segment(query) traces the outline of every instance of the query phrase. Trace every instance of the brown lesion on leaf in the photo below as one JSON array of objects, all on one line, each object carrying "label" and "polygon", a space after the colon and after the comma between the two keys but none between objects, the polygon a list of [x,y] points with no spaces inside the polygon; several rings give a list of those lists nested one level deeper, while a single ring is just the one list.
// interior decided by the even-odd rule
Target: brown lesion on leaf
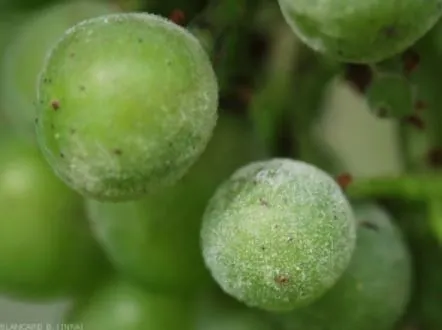
[{"label": "brown lesion on leaf", "polygon": [[373,80],[373,72],[371,67],[367,65],[357,64],[346,64],[344,77],[347,82],[360,93],[364,93]]}]

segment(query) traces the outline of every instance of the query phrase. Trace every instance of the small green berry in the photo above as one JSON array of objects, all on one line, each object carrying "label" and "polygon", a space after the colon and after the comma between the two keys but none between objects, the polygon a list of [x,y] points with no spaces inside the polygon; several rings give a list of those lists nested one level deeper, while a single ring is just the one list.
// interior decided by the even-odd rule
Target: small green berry
[{"label": "small green berry", "polygon": [[300,39],[313,49],[343,62],[370,63],[378,62],[398,54],[404,51],[427,33],[437,22],[442,14],[442,0],[407,0],[395,1],[373,0],[324,0],[320,1],[304,0],[278,0],[285,19],[292,29]]},{"label": "small green berry", "polygon": [[390,215],[375,204],[358,204],[354,209],[358,224],[358,236],[356,249],[349,267],[335,286],[316,302],[304,308],[293,311],[287,319],[286,330],[293,330],[301,329],[308,330],[371,330],[375,329],[386,330],[393,329],[394,324],[403,314],[409,300],[411,283],[411,265],[408,250],[398,228],[392,223]]},{"label": "small green berry", "polygon": [[356,237],[355,233],[356,225],[350,205],[338,184],[325,172],[307,163],[286,159],[275,159],[253,163],[238,170],[219,188],[209,203],[204,216],[201,237],[203,257],[214,278],[225,292],[250,306],[272,311],[290,310],[310,303],[318,298],[334,285],[347,267],[354,249]]},{"label": "small green berry", "polygon": [[55,172],[71,187],[84,195],[93,199],[119,201],[135,199],[176,181],[183,176],[204,150],[212,134],[217,118],[218,91],[216,77],[208,56],[196,38],[183,28],[160,17],[144,13],[109,14],[82,22],[67,31],[51,52],[41,74],[38,91],[38,114],[37,135],[44,154]]}]

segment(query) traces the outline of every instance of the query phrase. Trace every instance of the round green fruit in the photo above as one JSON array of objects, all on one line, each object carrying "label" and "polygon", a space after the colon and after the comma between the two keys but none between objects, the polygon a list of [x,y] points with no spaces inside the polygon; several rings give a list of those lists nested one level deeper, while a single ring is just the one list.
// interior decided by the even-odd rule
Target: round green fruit
[{"label": "round green fruit", "polygon": [[345,62],[364,63],[374,63],[391,57],[404,51],[427,33],[437,22],[442,14],[442,0],[405,0],[398,2],[393,1],[373,0],[362,1],[358,0],[326,0],[322,1],[300,0],[279,0],[280,7],[285,19],[297,36],[305,43],[313,49],[326,55]]},{"label": "round green fruit", "polygon": [[66,324],[74,328],[79,327],[84,330],[176,330],[193,330],[194,316],[193,306],[190,301],[176,296],[167,296],[146,292],[130,283],[121,279],[113,279],[95,291],[90,298],[82,302],[81,306],[75,306],[69,315]]},{"label": "round green fruit", "polygon": [[99,1],[86,1],[82,0],[56,4],[34,12],[28,17],[19,22],[19,26],[15,32],[13,40],[3,55],[1,66],[2,71],[1,82],[1,107],[5,110],[8,120],[13,128],[23,134],[34,137],[35,131],[34,121],[36,116],[35,101],[38,77],[47,55],[52,47],[64,33],[71,26],[85,19],[118,11],[115,6]]},{"label": "round green fruit", "polygon": [[2,136],[0,140],[0,207],[2,211],[0,217],[0,291],[5,294],[24,299],[43,299],[77,294],[84,289],[106,270],[107,262],[92,237],[84,212],[83,200],[53,174],[36,146],[11,136]]},{"label": "round green fruit", "polygon": [[210,279],[202,259],[199,244],[199,236],[201,221],[206,204],[220,183],[230,175],[238,167],[258,158],[261,154],[259,148],[254,149],[255,142],[253,132],[241,120],[227,116],[221,116],[215,129],[213,137],[201,157],[179,183],[155,194],[136,201],[120,203],[105,203],[92,200],[88,201],[88,211],[96,237],[117,269],[135,281],[152,290],[172,292],[176,291],[193,293],[208,283]]},{"label": "round green fruit", "polygon": [[236,171],[226,182],[221,185],[209,203],[204,215],[201,236],[201,242],[204,260],[216,281],[225,292],[248,305],[270,311],[285,311],[311,303],[333,286],[349,264],[356,240],[356,225],[351,207],[341,189],[331,176],[320,169],[304,162],[279,158],[270,160],[252,163]]},{"label": "round green fruit", "polygon": [[335,286],[322,297],[311,305],[295,311],[287,318],[286,329],[291,330],[303,329],[308,330],[370,330],[374,329],[385,330],[393,329],[394,325],[403,314],[409,300],[411,288],[411,265],[409,253],[401,234],[399,230],[392,222],[389,214],[375,204],[356,204],[354,209],[358,224],[358,236],[356,249],[349,267]]},{"label": "round green fruit", "polygon": [[123,201],[136,199],[173,183],[183,176],[204,150],[210,138],[217,119],[218,90],[216,77],[208,57],[197,39],[184,29],[165,19],[146,13],[129,13],[108,15],[82,22],[66,32],[64,36],[51,52],[40,77],[38,92],[38,112],[37,135],[41,148],[54,171],[72,188],[90,198],[107,201]]}]

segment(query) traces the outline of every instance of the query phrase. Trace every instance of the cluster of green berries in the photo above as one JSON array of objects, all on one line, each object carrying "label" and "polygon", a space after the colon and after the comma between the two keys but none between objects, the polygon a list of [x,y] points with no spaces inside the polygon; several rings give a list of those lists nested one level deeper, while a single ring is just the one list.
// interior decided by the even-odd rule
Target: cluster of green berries
[{"label": "cluster of green berries", "polygon": [[[28,141],[4,139],[0,157],[0,203],[5,221],[0,222],[0,291],[17,296],[71,294],[93,276],[113,267],[117,274],[70,312],[69,318],[84,323],[91,329],[192,329],[189,304],[170,294],[179,292],[185,298],[200,286],[209,287],[214,283],[226,294],[242,304],[243,310],[225,308],[234,321],[218,328],[212,325],[201,325],[200,329],[274,329],[255,318],[259,311],[270,313],[284,329],[305,330],[390,329],[403,313],[409,300],[411,280],[411,267],[408,252],[400,233],[386,212],[376,205],[351,202],[332,176],[312,164],[287,158],[267,158],[256,145],[252,131],[234,118],[219,116],[218,83],[209,55],[195,36],[186,29],[164,18],[146,13],[122,13],[112,6],[79,2],[54,8],[20,30],[22,38],[11,46],[3,61],[6,82],[2,83],[2,105],[11,121],[24,132],[35,121],[37,143],[42,155]],[[376,0],[347,2],[342,0],[279,0],[282,13],[299,38],[312,48],[341,61],[365,63],[379,61],[402,51],[426,33],[442,15],[442,0],[408,0],[401,4]],[[399,96],[408,86],[400,80],[385,77],[368,91],[374,107],[399,107],[412,102]],[[55,11],[59,17],[67,16],[45,40],[33,40],[33,33],[45,25]],[[33,41],[39,46],[30,71],[25,70],[20,57]],[[384,84],[396,86],[398,91],[385,103]],[[37,77],[37,98],[33,96]],[[14,239],[20,229],[20,242]],[[29,208],[20,207],[25,199]]]}]

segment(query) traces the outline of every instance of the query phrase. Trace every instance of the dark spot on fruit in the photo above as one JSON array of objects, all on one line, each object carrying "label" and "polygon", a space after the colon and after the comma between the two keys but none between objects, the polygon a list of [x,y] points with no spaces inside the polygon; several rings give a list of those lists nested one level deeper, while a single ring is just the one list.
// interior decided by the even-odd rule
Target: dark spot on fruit
[{"label": "dark spot on fruit", "polygon": [[179,9],[174,9],[176,10],[173,10],[169,17],[169,19],[173,22],[178,25],[183,25],[185,21],[185,15],[183,11]]},{"label": "dark spot on fruit", "polygon": [[51,106],[54,111],[57,111],[60,107],[60,102],[58,100],[54,100],[51,102]]},{"label": "dark spot on fruit", "polygon": [[261,205],[268,207],[269,205],[267,201],[262,198],[260,198],[259,201]]},{"label": "dark spot on fruit", "polygon": [[403,118],[403,122],[407,124],[411,125],[418,129],[422,130],[425,129],[425,124],[424,122],[419,116],[415,115],[411,115]]},{"label": "dark spot on fruit", "polygon": [[402,54],[403,70],[405,74],[409,74],[413,72],[418,66],[420,62],[420,55],[415,51],[411,49],[409,49]]},{"label": "dark spot on fruit", "polygon": [[60,157],[63,158],[64,158],[64,154],[62,153],[60,153]]},{"label": "dark spot on fruit", "polygon": [[85,89],[86,89],[84,85],[80,85],[79,87],[81,91],[85,91]]},{"label": "dark spot on fruit", "polygon": [[347,82],[360,93],[364,93],[368,87],[371,83],[373,78],[373,74],[372,70],[368,65],[356,64],[347,64],[345,68],[345,73],[344,77]]},{"label": "dark spot on fruit", "polygon": [[338,175],[336,179],[336,181],[343,190],[345,190],[352,181],[353,180],[352,176],[348,173],[343,173],[339,175]]},{"label": "dark spot on fruit", "polygon": [[113,150],[113,153],[118,156],[122,155],[123,151],[120,149],[117,148]]},{"label": "dark spot on fruit", "polygon": [[421,100],[419,100],[415,103],[414,107],[416,111],[420,111],[425,110],[428,106],[429,105],[425,102]]},{"label": "dark spot on fruit", "polygon": [[389,25],[382,28],[381,33],[388,38],[394,38],[398,37],[398,30],[396,26],[394,25]]},{"label": "dark spot on fruit", "polygon": [[439,168],[442,167],[442,149],[441,147],[437,147],[430,150],[427,154],[427,161],[430,166],[435,168]]},{"label": "dark spot on fruit", "polygon": [[143,41],[143,39],[142,38],[138,38],[138,43],[142,43]]},{"label": "dark spot on fruit", "polygon": [[34,120],[35,124],[38,124],[39,120],[38,118],[34,118],[36,119]]},{"label": "dark spot on fruit", "polygon": [[276,275],[274,279],[276,283],[281,284],[281,285],[289,283],[289,279],[288,276],[280,275]]},{"label": "dark spot on fruit", "polygon": [[70,134],[72,135],[76,133],[76,130],[73,128],[70,129]]},{"label": "dark spot on fruit", "polygon": [[266,250],[265,246],[261,246],[261,250],[264,251]]},{"label": "dark spot on fruit", "polygon": [[368,221],[362,221],[360,222],[360,226],[361,226],[368,229],[375,231],[379,231],[379,227],[375,224],[372,223]]}]

